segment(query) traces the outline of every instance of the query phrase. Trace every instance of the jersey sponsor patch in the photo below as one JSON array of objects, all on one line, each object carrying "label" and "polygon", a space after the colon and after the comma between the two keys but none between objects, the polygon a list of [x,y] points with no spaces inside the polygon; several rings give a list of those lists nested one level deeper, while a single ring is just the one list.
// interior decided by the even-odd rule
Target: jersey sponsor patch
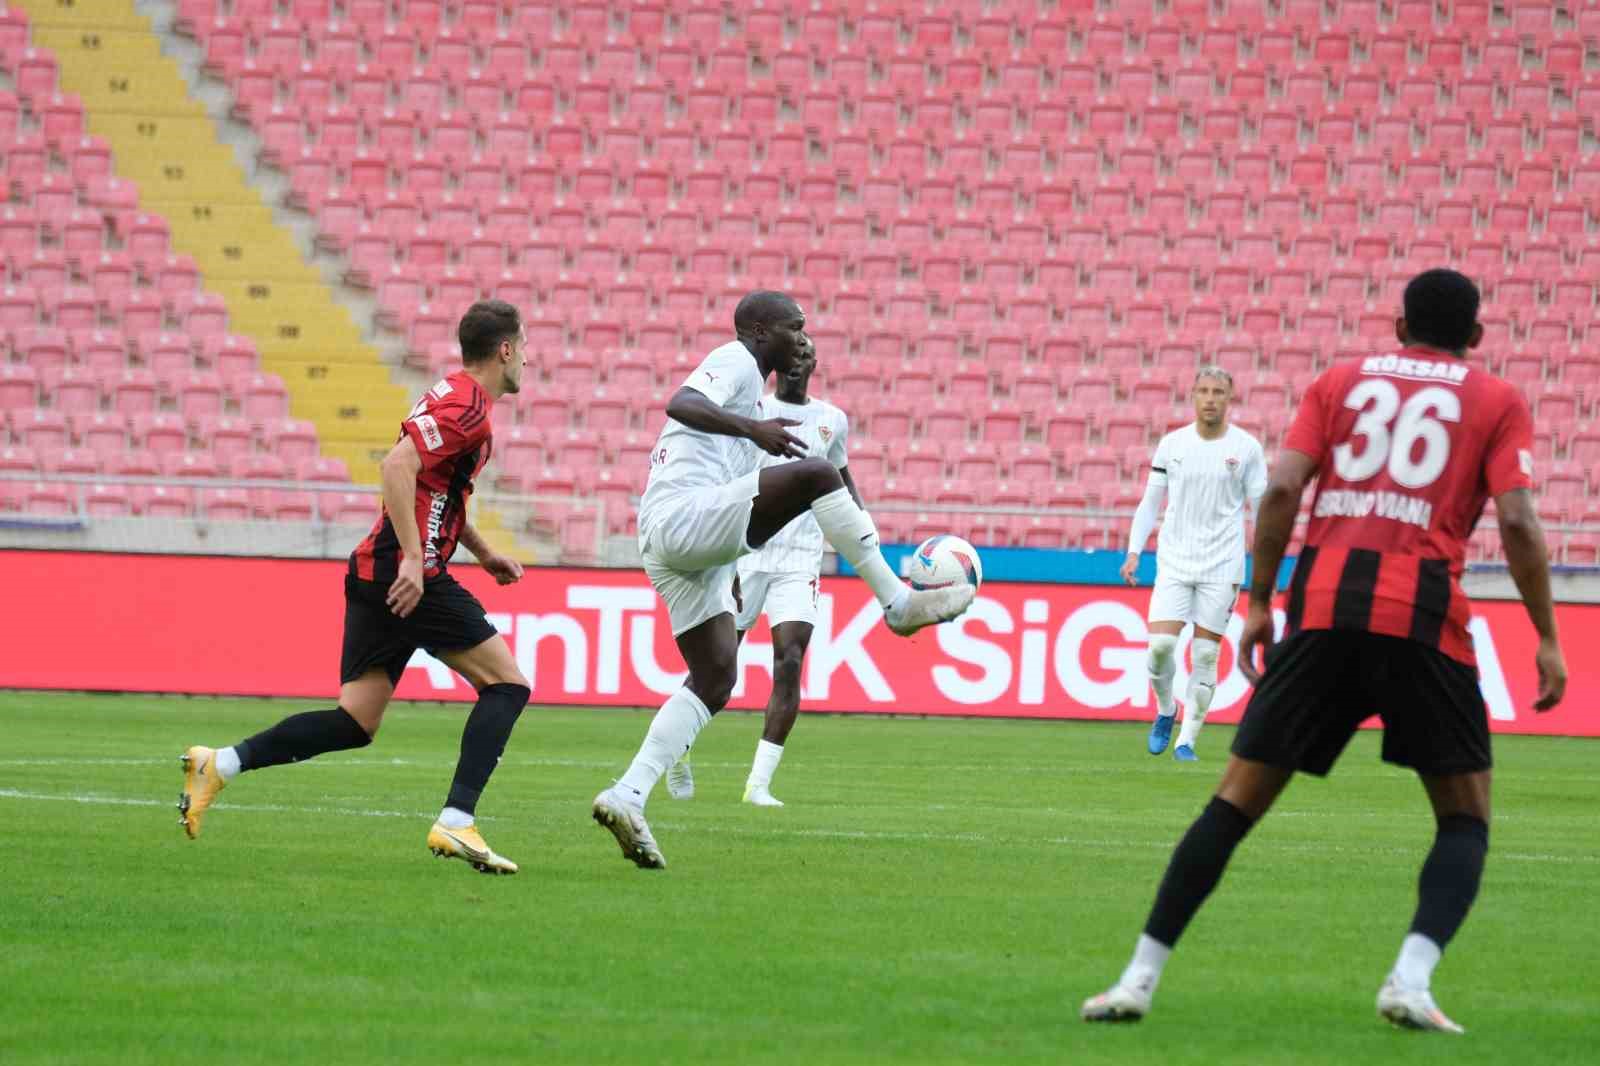
[{"label": "jersey sponsor patch", "polygon": [[429,391],[435,398],[442,399],[454,391],[448,380],[442,379],[433,386]]},{"label": "jersey sponsor patch", "polygon": [[423,414],[415,417],[413,421],[420,431],[424,442],[429,451],[435,451],[442,447],[444,443],[443,435],[435,419],[431,415]]}]

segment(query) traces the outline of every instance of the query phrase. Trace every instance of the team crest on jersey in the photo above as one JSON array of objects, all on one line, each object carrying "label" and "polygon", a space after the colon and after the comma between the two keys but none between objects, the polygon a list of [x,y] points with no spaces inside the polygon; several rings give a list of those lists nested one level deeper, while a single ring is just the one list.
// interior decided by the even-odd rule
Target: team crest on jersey
[{"label": "team crest on jersey", "polygon": [[823,442],[826,443],[830,441],[832,436],[831,431],[827,426],[818,426],[818,432],[820,437]]},{"label": "team crest on jersey", "polygon": [[1225,463],[1230,473],[1235,473],[1240,464],[1238,458],[1230,457],[1225,460]]}]

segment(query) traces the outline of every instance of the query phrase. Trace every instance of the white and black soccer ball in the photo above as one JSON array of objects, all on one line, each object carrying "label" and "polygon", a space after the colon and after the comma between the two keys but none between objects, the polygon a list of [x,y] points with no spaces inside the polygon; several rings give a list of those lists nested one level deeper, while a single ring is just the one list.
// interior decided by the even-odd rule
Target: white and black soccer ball
[{"label": "white and black soccer ball", "polygon": [[947,587],[963,583],[971,585],[976,591],[982,580],[982,567],[979,555],[969,543],[957,536],[945,534],[930,537],[917,548],[911,559],[907,576],[912,587],[917,590]]}]

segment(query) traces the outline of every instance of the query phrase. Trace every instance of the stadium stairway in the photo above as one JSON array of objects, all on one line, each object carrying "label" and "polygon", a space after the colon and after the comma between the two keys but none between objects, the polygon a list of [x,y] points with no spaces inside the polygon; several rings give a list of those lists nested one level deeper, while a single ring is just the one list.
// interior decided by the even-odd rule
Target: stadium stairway
[{"label": "stadium stairway", "polygon": [[[280,375],[289,391],[292,415],[315,423],[324,453],[345,460],[354,483],[377,484],[378,463],[394,442],[398,417],[411,401],[345,308],[339,305],[315,267],[307,262],[236,161],[201,104],[191,97],[176,63],[163,53],[158,35],[133,0],[96,0],[92,3],[22,0],[15,5],[30,15],[34,40],[57,55],[61,88],[82,98],[88,131],[106,140],[115,154],[119,175],[138,184],[141,209],[162,214],[170,225],[172,249],[192,256],[211,288],[225,299],[230,329],[256,341],[264,369]],[[474,523],[497,548],[527,557],[495,513],[480,507]]]}]

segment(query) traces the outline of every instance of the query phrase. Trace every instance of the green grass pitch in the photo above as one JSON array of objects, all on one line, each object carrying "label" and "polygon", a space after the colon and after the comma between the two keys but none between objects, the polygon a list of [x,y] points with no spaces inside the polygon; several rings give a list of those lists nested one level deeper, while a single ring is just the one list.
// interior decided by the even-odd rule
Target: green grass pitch
[{"label": "green grass pitch", "polygon": [[1137,1027],[1085,1026],[1077,1005],[1120,973],[1174,842],[1213,789],[1231,730],[1209,728],[1197,767],[1146,756],[1142,726],[1085,723],[819,717],[801,720],[773,789],[789,807],[762,811],[737,803],[760,726],[755,715],[728,715],[703,733],[696,755],[699,797],[679,804],[659,788],[648,810],[670,868],[637,871],[587,815],[591,797],[626,766],[649,720],[641,711],[532,709],[525,714],[479,812],[488,841],[523,865],[520,876],[495,879],[428,855],[423,836],[449,782],[463,709],[397,704],[372,748],[239,778],[191,843],[178,828],[179,752],[189,743],[227,744],[304,705],[266,701],[0,693],[0,1063],[630,1063],[1412,1063],[1600,1062],[1600,836],[1592,741],[1500,737],[1491,855],[1478,905],[1435,977],[1440,1004],[1469,1029],[1461,1040],[1391,1030],[1371,1006],[1413,910],[1415,874],[1433,832],[1419,785],[1377,761],[1375,736],[1358,736],[1330,781],[1298,780],[1246,844],[1170,963],[1153,1015]]}]

